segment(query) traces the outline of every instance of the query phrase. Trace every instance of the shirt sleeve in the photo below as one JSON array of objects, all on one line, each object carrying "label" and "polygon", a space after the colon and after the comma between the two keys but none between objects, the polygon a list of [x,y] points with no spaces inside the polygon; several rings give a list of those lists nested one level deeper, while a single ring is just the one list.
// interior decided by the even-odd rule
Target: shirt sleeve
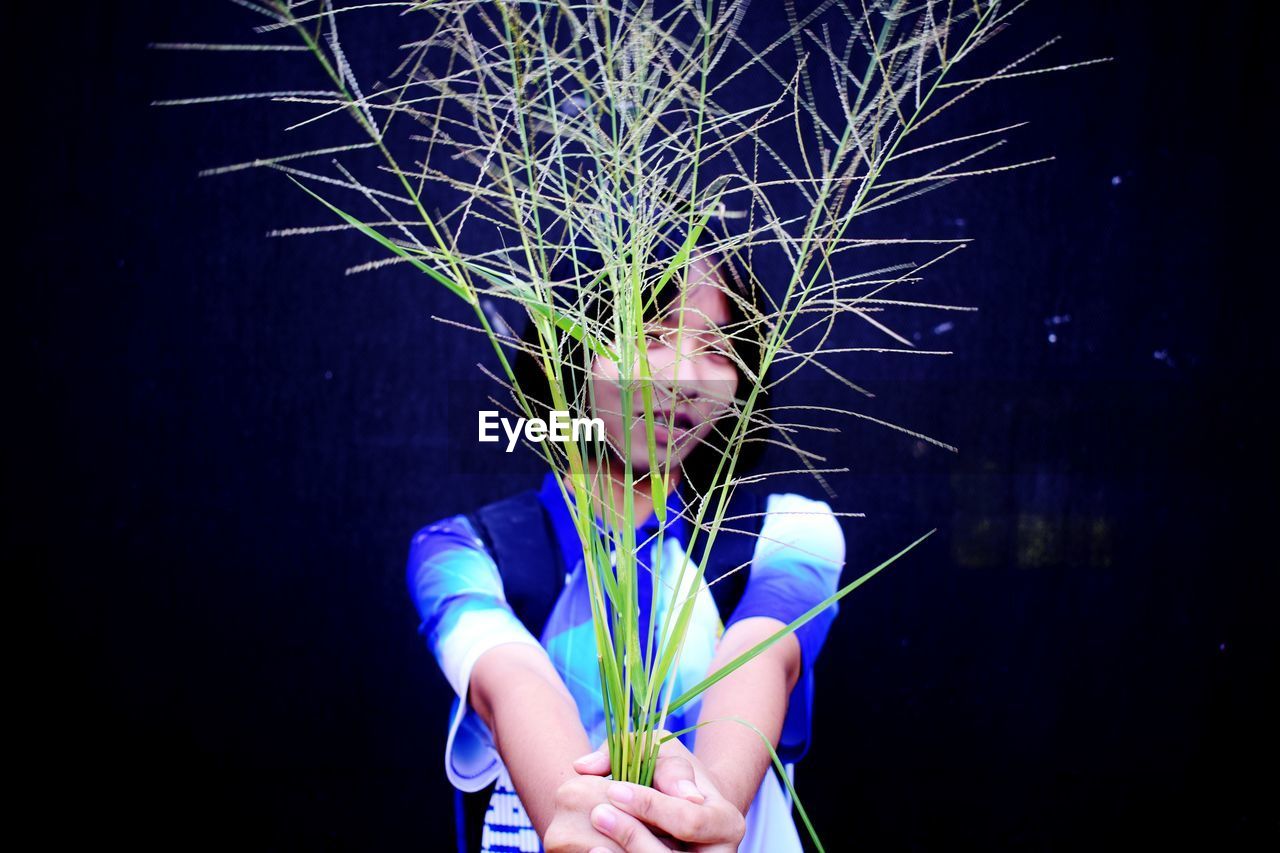
[{"label": "shirt sleeve", "polygon": [[480,656],[495,646],[514,642],[542,646],[517,618],[505,599],[499,570],[465,516],[455,516],[419,530],[412,538],[407,568],[407,583],[421,618],[419,629],[456,695],[446,750],[446,772],[451,782],[462,791],[481,790],[498,775],[502,767],[490,731],[466,700],[471,670]]},{"label": "shirt sleeve", "polygon": [[[765,518],[756,544],[746,588],[725,629],[744,618],[764,615],[789,624],[836,592],[845,557],[845,540],[841,526],[828,503],[791,493],[769,494]],[[813,667],[838,610],[838,603],[833,603],[795,632],[801,651],[801,673],[791,695],[779,750],[782,759],[795,761],[807,750],[813,688]]]}]

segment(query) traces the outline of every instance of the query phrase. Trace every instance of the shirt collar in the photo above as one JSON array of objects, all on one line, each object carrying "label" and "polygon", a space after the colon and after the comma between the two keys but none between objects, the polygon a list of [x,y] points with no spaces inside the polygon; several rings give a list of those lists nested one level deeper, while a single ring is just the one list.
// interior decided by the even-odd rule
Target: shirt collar
[{"label": "shirt collar", "polygon": [[[557,474],[551,470],[545,474],[538,495],[549,514],[567,572],[572,571],[583,554],[574,519],[562,496]],[[661,526],[664,539],[675,538],[683,548],[686,544],[687,522],[683,515],[685,506],[681,486],[677,487],[668,497],[666,502],[667,520],[666,525],[660,525],[654,512],[636,530],[636,542],[642,543],[647,541],[651,544],[656,542],[658,532]],[[568,499],[576,505],[576,496],[570,494]],[[596,520],[603,527],[601,519],[597,515]]]}]

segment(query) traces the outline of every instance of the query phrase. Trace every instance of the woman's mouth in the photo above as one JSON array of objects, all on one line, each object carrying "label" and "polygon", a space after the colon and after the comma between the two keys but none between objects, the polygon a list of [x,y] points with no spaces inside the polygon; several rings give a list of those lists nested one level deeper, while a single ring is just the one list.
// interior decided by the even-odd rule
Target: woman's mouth
[{"label": "woman's mouth", "polygon": [[[690,431],[694,425],[693,418],[683,410],[678,409],[672,412],[658,410],[653,412],[654,432],[655,440],[664,440],[673,435],[679,437]],[[636,413],[636,417],[643,422],[644,411],[642,410]]]}]

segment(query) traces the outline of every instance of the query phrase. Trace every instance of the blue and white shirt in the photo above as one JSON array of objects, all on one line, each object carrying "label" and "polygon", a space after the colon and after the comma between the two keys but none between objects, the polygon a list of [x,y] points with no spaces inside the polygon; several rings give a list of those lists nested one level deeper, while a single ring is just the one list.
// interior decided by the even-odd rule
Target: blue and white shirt
[{"label": "blue and white shirt", "polygon": [[[507,603],[497,565],[464,515],[452,516],[422,529],[413,536],[407,570],[409,587],[422,619],[420,629],[456,695],[445,755],[446,775],[457,789],[473,793],[496,781],[485,823],[482,851],[541,851],[541,845],[506,772],[486,725],[465,701],[471,668],[485,651],[507,642],[542,646],[574,698],[591,744],[604,741],[604,723],[589,597],[581,543],[555,474],[548,472],[538,494],[549,515],[567,571],[564,586],[539,637],[532,636]],[[685,572],[685,588],[678,597],[673,589],[684,561],[688,526],[680,488],[668,498],[667,523],[662,529],[662,554],[657,553],[659,524],[653,515],[636,530],[636,541],[644,568],[660,565],[656,622],[659,627],[672,602],[696,594],[695,610],[673,681],[676,696],[706,676],[719,638],[727,626],[750,616],[770,616],[787,624],[835,592],[846,552],[842,529],[828,504],[791,493],[771,493],[742,596],[725,626],[704,578],[695,593],[690,586],[694,572]],[[777,853],[801,849],[786,792],[774,774],[767,772],[747,815],[741,851]],[[795,632],[801,649],[802,672],[790,699],[784,739],[805,742],[813,687],[812,667],[838,608],[835,604]],[[701,700],[695,700],[671,715],[665,727],[675,732],[697,723]],[[639,582],[642,627],[654,605],[650,583]],[[681,738],[692,750],[694,731]]]}]

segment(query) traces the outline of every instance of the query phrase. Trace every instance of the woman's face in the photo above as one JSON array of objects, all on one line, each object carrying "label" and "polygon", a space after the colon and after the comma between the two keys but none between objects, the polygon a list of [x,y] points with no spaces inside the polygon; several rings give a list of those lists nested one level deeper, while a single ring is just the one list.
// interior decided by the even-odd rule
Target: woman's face
[{"label": "woman's face", "polygon": [[[646,473],[655,465],[679,465],[716,427],[714,421],[731,408],[739,377],[731,357],[732,343],[721,329],[731,321],[730,306],[717,273],[708,259],[696,258],[689,263],[683,311],[677,300],[660,320],[650,321],[647,351],[651,371],[656,458],[650,458],[644,420],[644,401],[639,380],[633,381],[629,412],[625,410],[618,363],[596,355],[593,361],[591,382],[595,401],[593,415],[602,419],[611,448],[624,448],[624,415],[631,421],[630,456],[635,472]],[[638,365],[630,372],[633,379],[639,375]]]}]

